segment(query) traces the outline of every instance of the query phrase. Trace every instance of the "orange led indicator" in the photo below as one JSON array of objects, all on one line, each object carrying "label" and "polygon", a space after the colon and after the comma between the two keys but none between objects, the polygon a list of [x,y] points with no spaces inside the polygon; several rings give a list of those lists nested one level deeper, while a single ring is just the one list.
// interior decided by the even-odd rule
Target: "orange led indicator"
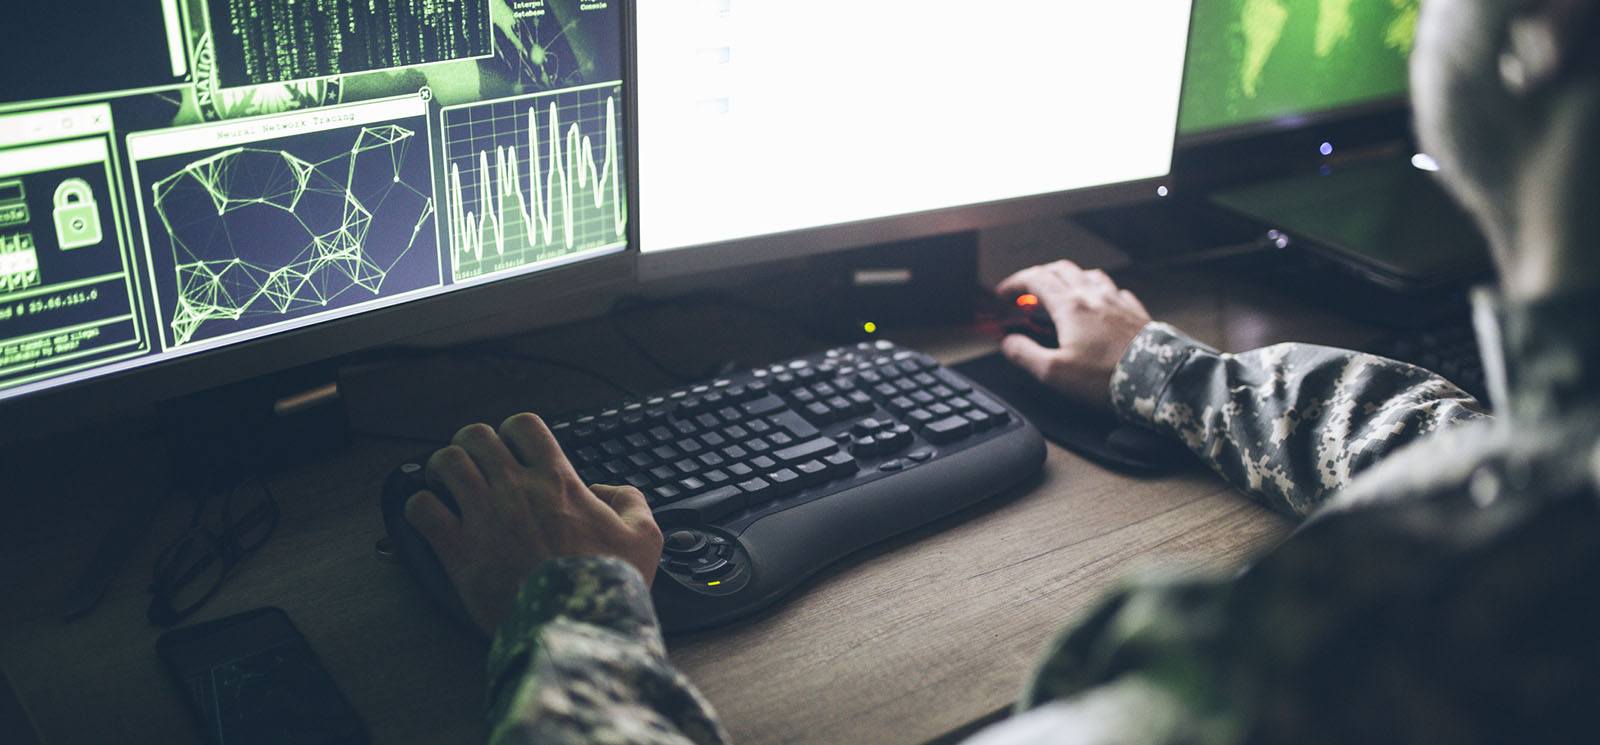
[{"label": "orange led indicator", "polygon": [[1033,294],[1022,294],[1016,298],[1016,304],[1020,307],[1025,308],[1029,308],[1039,305],[1039,298]]}]

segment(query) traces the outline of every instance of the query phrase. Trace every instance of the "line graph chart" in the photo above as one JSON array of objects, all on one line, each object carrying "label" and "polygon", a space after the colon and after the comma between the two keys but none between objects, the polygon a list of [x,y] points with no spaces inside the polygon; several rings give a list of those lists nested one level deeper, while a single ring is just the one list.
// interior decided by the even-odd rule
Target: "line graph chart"
[{"label": "line graph chart", "polygon": [[627,213],[619,106],[622,98],[620,84],[613,82],[444,108],[441,112],[445,168],[445,213],[453,279],[461,281],[586,251],[620,246],[626,242]]}]

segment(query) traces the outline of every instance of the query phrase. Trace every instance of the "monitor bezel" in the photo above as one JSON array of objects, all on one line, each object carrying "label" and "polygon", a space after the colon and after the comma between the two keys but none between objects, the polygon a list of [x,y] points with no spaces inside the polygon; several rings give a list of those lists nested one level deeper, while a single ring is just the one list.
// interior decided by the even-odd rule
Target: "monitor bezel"
[{"label": "monitor bezel", "polygon": [[471,324],[504,319],[517,313],[560,304],[563,300],[598,293],[619,293],[635,285],[638,210],[632,127],[629,123],[636,102],[633,40],[634,2],[624,0],[621,5],[624,102],[623,123],[628,216],[627,245],[574,258],[571,262],[485,282],[284,331],[266,337],[143,364],[0,399],[0,419],[25,425],[0,427],[0,443],[30,438],[39,431],[58,431],[212,389],[332,360],[407,339],[461,328],[468,337]]}]

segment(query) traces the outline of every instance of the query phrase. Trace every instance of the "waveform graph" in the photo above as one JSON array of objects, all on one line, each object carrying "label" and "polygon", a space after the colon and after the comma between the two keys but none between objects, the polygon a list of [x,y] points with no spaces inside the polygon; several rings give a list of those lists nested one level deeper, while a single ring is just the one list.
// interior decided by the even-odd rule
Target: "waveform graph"
[{"label": "waveform graph", "polygon": [[441,208],[454,282],[522,268],[581,253],[626,245],[627,212],[620,83],[611,82],[445,108],[440,113],[445,170]]}]

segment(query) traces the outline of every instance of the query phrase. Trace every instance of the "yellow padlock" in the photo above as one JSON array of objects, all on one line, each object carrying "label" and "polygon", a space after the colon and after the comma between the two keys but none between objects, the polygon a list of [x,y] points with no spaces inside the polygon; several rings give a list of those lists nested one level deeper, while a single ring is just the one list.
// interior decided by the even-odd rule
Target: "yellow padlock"
[{"label": "yellow padlock", "polygon": [[53,215],[58,245],[61,250],[70,250],[99,244],[104,238],[97,204],[90,184],[81,178],[69,178],[60,183],[55,190],[53,199],[54,207]]}]

